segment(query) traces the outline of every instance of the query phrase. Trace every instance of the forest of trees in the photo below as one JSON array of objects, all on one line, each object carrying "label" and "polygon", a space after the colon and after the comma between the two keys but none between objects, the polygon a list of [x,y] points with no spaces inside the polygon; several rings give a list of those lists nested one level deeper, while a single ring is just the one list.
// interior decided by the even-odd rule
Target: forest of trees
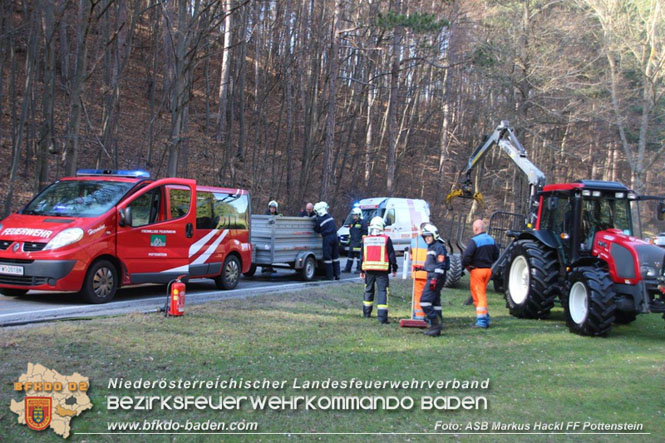
[{"label": "forest of trees", "polygon": [[[375,195],[394,195],[428,199],[435,218],[444,216],[443,200],[472,149],[503,120],[509,120],[532,159],[546,174],[549,183],[583,179],[617,180],[649,194],[665,194],[662,176],[665,146],[665,4],[660,0],[3,0],[0,15],[0,150],[7,161],[0,190],[5,215],[52,181],[84,167],[110,169],[145,168],[155,176],[186,176],[206,184],[249,188],[256,208],[276,198],[285,214],[295,213],[308,201],[326,199],[340,216],[355,199]],[[521,210],[526,188],[514,167],[496,150],[489,155],[475,180],[488,199],[488,210]]]}]

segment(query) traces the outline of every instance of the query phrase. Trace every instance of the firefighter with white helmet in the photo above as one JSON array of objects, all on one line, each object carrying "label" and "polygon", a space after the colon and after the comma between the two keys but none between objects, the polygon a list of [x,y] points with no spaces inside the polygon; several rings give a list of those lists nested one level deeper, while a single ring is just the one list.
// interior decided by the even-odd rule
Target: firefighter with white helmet
[{"label": "firefighter with white helmet", "polygon": [[[268,207],[266,211],[265,215],[279,216],[283,215],[279,213],[279,206],[278,201],[272,200],[268,203]],[[271,266],[267,265],[262,267],[262,274],[271,273],[276,273],[277,271]]]},{"label": "firefighter with white helmet", "polygon": [[363,238],[361,252],[361,276],[365,281],[365,287],[363,305],[363,317],[370,318],[374,304],[375,284],[378,290],[377,315],[380,324],[388,324],[389,272],[395,276],[398,268],[394,248],[390,237],[384,234],[384,223],[382,217],[373,217],[369,225],[369,235]]},{"label": "firefighter with white helmet", "polygon": [[317,215],[315,222],[314,230],[322,235],[323,256],[326,272],[326,276],[328,280],[340,280],[340,269],[337,230],[334,219],[328,213],[329,205],[325,202],[321,201],[314,205],[314,210]]},{"label": "firefighter with white helmet", "polygon": [[356,271],[360,272],[360,265],[359,261],[363,235],[367,235],[367,225],[362,219],[362,212],[360,208],[354,207],[352,211],[352,222],[349,228],[349,235],[348,256],[344,272],[348,273],[352,271],[353,263],[356,262]]},{"label": "firefighter with white helmet", "polygon": [[278,207],[279,209],[279,205],[276,200],[271,200],[268,204],[268,208],[266,212],[266,215],[281,215],[279,212]]},{"label": "firefighter with white helmet", "polygon": [[421,235],[428,245],[426,258],[423,267],[414,266],[414,270],[423,270],[427,272],[427,282],[420,299],[420,304],[425,314],[429,327],[423,334],[430,336],[439,336],[442,328],[442,319],[441,296],[440,292],[445,282],[446,272],[449,267],[449,259],[447,251],[435,225],[428,223],[424,223],[421,227]]}]

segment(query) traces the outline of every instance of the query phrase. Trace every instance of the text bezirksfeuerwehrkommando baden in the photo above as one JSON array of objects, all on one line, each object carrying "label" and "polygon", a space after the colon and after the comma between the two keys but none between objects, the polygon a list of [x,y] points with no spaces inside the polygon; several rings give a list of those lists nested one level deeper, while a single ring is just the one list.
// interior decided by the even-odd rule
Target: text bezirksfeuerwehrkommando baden
[{"label": "text bezirksfeuerwehrkommando baden", "polygon": [[232,390],[282,390],[286,389],[305,390],[358,390],[362,389],[423,390],[475,390],[479,389],[484,390],[489,388],[489,378],[482,380],[462,380],[455,378],[444,380],[419,380],[414,378],[401,380],[386,380],[372,379],[366,380],[354,378],[337,380],[330,378],[319,380],[303,380],[296,377],[291,380],[251,379],[218,376],[214,379],[168,379],[164,378],[154,379],[141,378],[135,379],[126,379],[122,377],[110,378],[107,387],[109,389],[137,390],[150,389],[174,389],[181,390],[185,389]]}]

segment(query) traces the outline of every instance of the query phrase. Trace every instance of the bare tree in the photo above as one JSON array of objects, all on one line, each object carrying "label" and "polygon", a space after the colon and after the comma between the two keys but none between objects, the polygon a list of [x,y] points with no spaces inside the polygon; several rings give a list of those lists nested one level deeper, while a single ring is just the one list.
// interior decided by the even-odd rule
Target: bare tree
[{"label": "bare tree", "polygon": [[[665,131],[657,122],[662,118],[662,99],[665,95],[665,13],[661,0],[650,0],[646,2],[610,0],[586,0],[594,17],[599,23],[602,33],[600,38],[609,69],[608,88],[610,92],[615,124],[620,135],[621,147],[626,157],[632,173],[632,187],[640,192],[644,189],[646,172],[660,159],[665,149],[663,138]],[[655,112],[659,106],[661,111]]]}]

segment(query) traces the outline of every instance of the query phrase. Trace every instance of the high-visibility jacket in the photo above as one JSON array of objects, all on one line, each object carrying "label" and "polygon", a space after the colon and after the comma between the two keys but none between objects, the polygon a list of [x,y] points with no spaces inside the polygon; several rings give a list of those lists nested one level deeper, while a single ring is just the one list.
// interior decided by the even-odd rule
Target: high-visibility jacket
[{"label": "high-visibility jacket", "polygon": [[390,262],[388,246],[390,239],[387,235],[375,235],[363,237],[362,271],[389,271],[390,266]]}]

